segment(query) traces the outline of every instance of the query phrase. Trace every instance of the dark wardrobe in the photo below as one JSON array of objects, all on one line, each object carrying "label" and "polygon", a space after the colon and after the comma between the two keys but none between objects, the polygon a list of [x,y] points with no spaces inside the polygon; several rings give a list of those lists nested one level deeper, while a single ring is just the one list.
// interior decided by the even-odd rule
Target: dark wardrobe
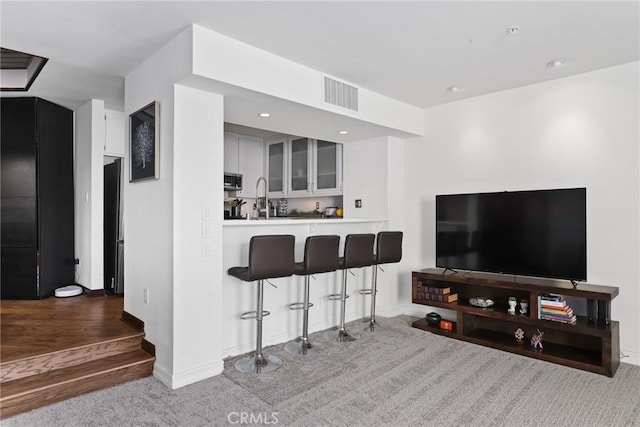
[{"label": "dark wardrobe", "polygon": [[73,284],[75,280],[74,245],[73,122],[73,111],[39,98],[26,97],[22,98],[2,98],[0,106],[1,128],[1,272],[0,295],[2,299],[42,299],[53,295],[56,288]]}]

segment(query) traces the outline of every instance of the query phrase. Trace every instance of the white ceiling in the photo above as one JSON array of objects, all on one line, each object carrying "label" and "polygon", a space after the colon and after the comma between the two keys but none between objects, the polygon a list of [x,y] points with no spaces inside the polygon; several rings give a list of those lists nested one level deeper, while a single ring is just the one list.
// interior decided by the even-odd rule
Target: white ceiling
[{"label": "white ceiling", "polygon": [[[640,10],[638,1],[494,2],[421,1],[285,2],[206,1],[202,2],[103,2],[9,1],[1,0],[0,44],[4,47],[51,58],[27,95],[41,96],[75,109],[89,98],[104,99],[108,108],[123,110],[123,77],[185,27],[195,23],[352,83],[422,108],[465,98],[640,60]],[[546,67],[547,62],[559,58],[566,60],[566,65],[556,69]],[[521,27],[514,36],[506,32],[507,26]],[[446,90],[452,85],[464,89],[453,94]]]}]

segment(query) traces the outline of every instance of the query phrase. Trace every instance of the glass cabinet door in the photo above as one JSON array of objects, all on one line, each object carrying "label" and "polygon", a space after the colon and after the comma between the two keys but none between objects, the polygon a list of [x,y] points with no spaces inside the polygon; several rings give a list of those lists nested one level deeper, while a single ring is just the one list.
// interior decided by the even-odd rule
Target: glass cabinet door
[{"label": "glass cabinet door", "polygon": [[290,193],[308,193],[310,189],[309,184],[309,171],[310,161],[309,163],[310,150],[309,146],[310,142],[308,138],[300,138],[290,140],[290,167],[289,171],[290,175]]},{"label": "glass cabinet door", "polygon": [[284,192],[284,146],[285,146],[284,142],[273,142],[267,144],[267,158],[268,180],[268,193],[283,194]]},{"label": "glass cabinet door", "polygon": [[316,142],[315,157],[315,192],[326,193],[341,193],[341,166],[342,148],[341,144],[319,140]]}]

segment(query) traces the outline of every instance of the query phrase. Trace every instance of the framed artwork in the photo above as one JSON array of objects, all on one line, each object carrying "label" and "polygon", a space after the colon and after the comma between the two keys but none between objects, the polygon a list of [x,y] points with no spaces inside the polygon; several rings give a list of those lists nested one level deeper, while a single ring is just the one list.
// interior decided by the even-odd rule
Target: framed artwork
[{"label": "framed artwork", "polygon": [[153,178],[158,180],[159,176],[159,131],[160,127],[159,122],[159,103],[155,101],[130,115],[130,182]]}]

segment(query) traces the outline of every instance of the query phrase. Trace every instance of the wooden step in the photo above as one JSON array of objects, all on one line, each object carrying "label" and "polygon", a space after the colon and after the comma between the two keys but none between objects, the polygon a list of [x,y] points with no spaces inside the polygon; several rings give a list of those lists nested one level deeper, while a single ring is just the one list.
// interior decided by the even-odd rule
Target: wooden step
[{"label": "wooden step", "polygon": [[47,353],[0,363],[0,383],[3,383],[53,370],[60,369],[127,352],[140,348],[141,341],[144,336],[144,332],[136,332],[132,331],[128,335],[117,337],[112,339]]},{"label": "wooden step", "polygon": [[26,377],[2,383],[0,387],[0,418],[3,419],[30,410],[83,394],[109,387],[129,381],[146,377],[152,374],[155,357],[142,350],[138,349],[124,353],[93,360],[87,362]]}]

